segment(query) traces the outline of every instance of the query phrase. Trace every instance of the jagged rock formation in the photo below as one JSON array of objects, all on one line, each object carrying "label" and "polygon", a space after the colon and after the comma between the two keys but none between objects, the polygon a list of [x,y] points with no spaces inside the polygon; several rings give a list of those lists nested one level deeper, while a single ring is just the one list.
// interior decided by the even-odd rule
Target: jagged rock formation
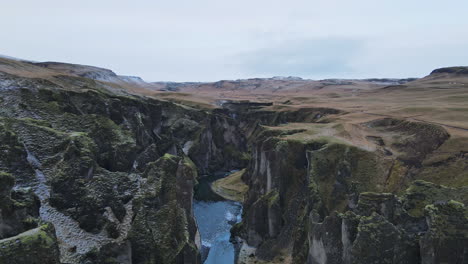
[{"label": "jagged rock formation", "polygon": [[30,188],[18,188],[12,192],[12,189],[15,183],[15,179],[10,173],[0,172],[0,239],[13,236],[28,230],[29,229],[37,227],[38,223],[39,209],[40,203],[38,197],[34,194]]},{"label": "jagged rock formation", "polygon": [[134,256],[133,260],[137,263],[200,263],[200,258],[198,250],[200,246],[199,236],[193,214],[192,206],[193,200],[193,191],[197,174],[195,165],[187,158],[181,158],[167,154],[155,162],[149,164],[143,176],[147,180],[143,185],[141,196],[135,201],[135,211],[136,215],[130,231],[130,241],[134,249]]},{"label": "jagged rock formation", "polygon": [[[389,138],[376,140],[376,150],[370,151],[353,145],[339,137],[309,136],[306,131],[275,128],[264,129],[255,138],[251,162],[243,178],[250,187],[244,206],[243,222],[232,229],[233,233],[244,238],[246,244],[257,248],[254,259],[275,263],[461,263],[468,261],[466,248],[468,223],[466,218],[468,193],[467,187],[449,188],[422,181],[411,183],[410,178],[416,179],[426,172],[422,165],[427,157],[448,139],[448,134],[440,126],[397,120],[383,119],[364,124],[373,130],[401,135],[396,143]],[[388,192],[400,193],[400,197]]]},{"label": "jagged rock formation", "polygon": [[[450,199],[465,194],[467,189],[450,189],[422,181],[416,181],[400,199],[391,193],[362,193],[356,208],[343,214],[336,213],[328,216],[320,223],[310,219],[309,234],[308,242],[310,246],[308,257],[308,263],[464,263],[467,259],[466,245],[467,241],[466,227],[468,223],[466,217],[467,211],[463,204]],[[437,201],[431,197],[421,200],[429,192],[440,197]],[[450,194],[444,196],[443,192],[450,190]],[[416,211],[423,214],[419,216],[413,215]],[[462,198],[466,204],[466,196]]]},{"label": "jagged rock formation", "polygon": [[50,224],[44,224],[39,227],[39,200],[30,189],[23,188],[10,192],[15,183],[15,179],[10,173],[0,172],[0,263],[8,263],[17,264],[30,263],[59,264],[59,256],[57,242],[54,227]]},{"label": "jagged rock formation", "polygon": [[[2,91],[0,98],[3,106],[0,111],[0,133],[2,148],[0,155],[0,168],[14,177],[4,176],[6,188],[11,188],[15,177],[18,186],[30,187],[38,194],[40,202],[40,219],[50,222],[55,226],[59,241],[61,261],[67,263],[107,263],[112,259],[118,263],[199,263],[199,239],[192,209],[192,198],[198,172],[204,174],[234,167],[245,167],[246,158],[244,138],[233,124],[232,118],[221,112],[210,112],[172,103],[108,90],[106,86],[96,81],[64,75],[55,77],[51,80],[28,78],[2,73]],[[24,215],[17,207],[14,212],[2,208],[2,216],[8,217],[6,221],[15,222],[18,217]],[[14,226],[15,232],[5,232],[5,237],[11,237],[34,226]]]}]

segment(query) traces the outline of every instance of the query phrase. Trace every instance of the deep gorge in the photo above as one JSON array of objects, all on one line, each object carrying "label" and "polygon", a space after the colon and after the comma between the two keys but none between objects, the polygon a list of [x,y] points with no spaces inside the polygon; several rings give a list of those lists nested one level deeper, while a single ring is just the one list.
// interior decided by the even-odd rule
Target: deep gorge
[{"label": "deep gorge", "polygon": [[241,221],[241,217],[242,207],[241,203],[235,201],[227,200],[212,191],[210,185],[214,180],[228,176],[231,172],[210,176],[200,179],[196,189],[194,204],[194,212],[201,238],[201,258],[202,262],[207,264],[214,263],[235,263],[236,251],[238,251],[233,243],[231,243],[231,237],[230,230],[232,226]]},{"label": "deep gorge", "polygon": [[[467,187],[445,187],[440,185],[443,181],[433,183],[419,180],[419,175],[434,166],[425,159],[450,137],[441,126],[385,118],[366,124],[370,129],[404,135],[406,141],[401,145],[388,143],[369,150],[328,136],[302,138],[305,129],[280,126],[289,123],[317,124],[319,128],[334,125],[335,118],[346,112],[330,108],[302,108],[295,111],[263,110],[268,104],[245,102],[224,102],[221,108],[203,109],[142,96],[110,92],[91,79],[63,77],[64,86],[44,80],[23,78],[3,74],[3,83],[7,82],[1,93],[0,134],[2,151],[0,155],[1,207],[0,263],[202,263],[203,240],[194,215],[194,191],[202,178],[217,172],[247,168],[242,178],[249,188],[242,206],[242,222],[234,223],[231,232],[241,251],[249,247],[248,256],[238,256],[243,262],[282,263],[441,263],[464,263],[468,260],[466,219]],[[449,162],[466,162],[462,154]],[[399,150],[399,156],[387,154],[390,148]]]}]

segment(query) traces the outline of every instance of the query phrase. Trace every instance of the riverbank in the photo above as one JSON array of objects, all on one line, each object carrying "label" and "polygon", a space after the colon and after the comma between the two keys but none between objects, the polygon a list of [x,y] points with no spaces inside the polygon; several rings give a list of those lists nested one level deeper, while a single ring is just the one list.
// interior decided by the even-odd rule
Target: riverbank
[{"label": "riverbank", "polygon": [[248,186],[242,181],[242,177],[246,170],[244,169],[233,173],[224,178],[219,179],[215,181],[210,185],[212,190],[217,194],[228,200],[231,200],[243,203],[244,197],[248,190]]}]

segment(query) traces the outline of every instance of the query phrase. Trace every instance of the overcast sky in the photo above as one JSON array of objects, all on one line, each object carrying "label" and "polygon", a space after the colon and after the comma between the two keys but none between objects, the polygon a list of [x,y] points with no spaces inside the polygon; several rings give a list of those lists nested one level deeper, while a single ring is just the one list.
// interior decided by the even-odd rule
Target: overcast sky
[{"label": "overcast sky", "polygon": [[217,0],[82,0],[76,1],[54,0],[1,0],[1,24],[0,54],[38,61],[57,61],[93,65],[112,69],[118,74],[140,76],[148,81],[213,81],[223,79],[281,76],[297,76],[314,79],[329,78],[401,77],[417,77],[427,75],[432,69],[445,66],[468,65],[468,0],[336,0],[233,0],[229,1]]}]

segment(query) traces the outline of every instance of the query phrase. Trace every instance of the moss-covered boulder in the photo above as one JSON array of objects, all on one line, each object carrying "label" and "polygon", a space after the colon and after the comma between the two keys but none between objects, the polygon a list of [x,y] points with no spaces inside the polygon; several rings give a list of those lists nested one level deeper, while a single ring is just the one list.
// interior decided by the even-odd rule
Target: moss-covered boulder
[{"label": "moss-covered boulder", "polygon": [[54,227],[48,223],[37,228],[29,230],[16,236],[0,240],[0,263],[17,264],[60,264],[58,247]]}]

